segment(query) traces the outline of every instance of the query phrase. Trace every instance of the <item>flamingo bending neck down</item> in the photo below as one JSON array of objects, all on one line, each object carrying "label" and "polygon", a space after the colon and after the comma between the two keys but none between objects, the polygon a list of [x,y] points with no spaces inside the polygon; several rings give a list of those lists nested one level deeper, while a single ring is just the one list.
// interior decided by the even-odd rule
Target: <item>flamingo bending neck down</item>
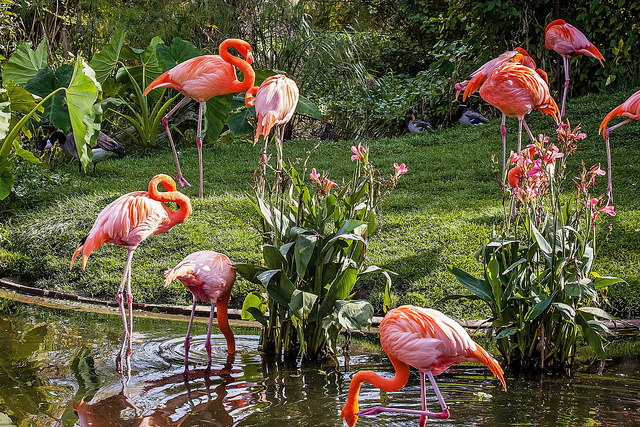
[{"label": "flamingo bending neck down", "polygon": [[600,52],[586,37],[582,32],[575,27],[561,19],[557,19],[548,24],[545,30],[545,45],[547,49],[554,50],[563,57],[563,61],[565,73],[565,81],[561,111],[560,116],[564,118],[566,101],[569,83],[569,62],[572,57],[579,55],[585,55],[590,56],[598,60],[603,67],[604,58]]},{"label": "flamingo bending neck down", "polygon": [[[133,254],[138,245],[148,237],[162,233],[185,221],[192,211],[189,198],[176,190],[175,181],[167,175],[160,174],[153,177],[149,184],[148,191],[136,191],[121,196],[104,208],[99,214],[89,234],[81,240],[72,257],[70,268],[71,269],[77,256],[82,252],[82,268],[85,269],[88,257],[104,243],[110,243],[127,248],[128,255],[120,286],[116,296],[118,301],[124,328],[124,334],[123,345],[117,361],[117,369],[121,371],[120,363],[123,350],[128,337],[128,355],[131,355],[133,325],[132,308],[131,275],[131,266]],[[125,313],[122,294],[126,282],[127,287],[126,294],[128,302],[129,325],[127,329],[127,321]],[[178,210],[174,211],[165,205],[169,202],[178,203]],[[163,185],[166,191],[162,192],[157,191],[159,183]]]},{"label": "flamingo bending neck down", "polygon": [[[545,71],[539,69],[535,70],[520,64],[516,58],[513,62],[507,62],[492,72],[480,89],[480,95],[484,100],[500,110],[503,114],[501,130],[503,138],[503,160],[502,175],[504,176],[506,165],[506,129],[505,124],[506,116],[518,117],[519,121],[518,146],[518,153],[521,149],[522,129],[525,115],[535,110],[551,115],[557,123],[559,119],[557,104],[550,95]],[[530,138],[534,140],[533,133],[527,128]]]},{"label": "flamingo bending neck down", "polygon": [[208,353],[209,365],[211,364],[211,332],[214,310],[217,306],[218,325],[227,342],[227,352],[232,355],[235,351],[235,341],[233,333],[229,325],[227,311],[231,290],[236,278],[236,274],[231,261],[226,255],[212,251],[199,251],[186,256],[175,268],[165,271],[165,287],[178,278],[186,286],[193,295],[193,303],[192,310],[185,340],[185,372],[188,371],[188,356],[190,345],[190,336],[197,300],[200,299],[211,303],[209,324],[205,347]]},{"label": "flamingo bending neck down", "polygon": [[[203,198],[203,175],[202,152],[202,118],[204,103],[215,96],[227,94],[244,92],[253,86],[255,74],[251,66],[253,59],[250,45],[245,41],[238,39],[226,39],[219,47],[219,55],[206,55],[193,58],[179,64],[162,74],[145,88],[144,95],[157,88],[169,87],[177,90],[186,96],[178,104],[163,117],[162,122],[169,139],[177,166],[177,178],[181,186],[190,185],[182,175],[174,143],[168,125],[168,118],[189,99],[199,102],[198,125],[196,140],[199,158],[200,185],[199,196]],[[231,55],[228,51],[230,47],[235,47],[246,60]],[[243,81],[238,81],[234,67],[240,69],[244,75]]]},{"label": "flamingo bending neck down", "polygon": [[[465,361],[480,362],[487,366],[506,388],[502,370],[497,362],[482,347],[475,343],[458,323],[436,310],[407,305],[388,311],[380,325],[380,341],[384,350],[396,370],[395,376],[391,378],[384,378],[372,371],[361,371],[355,374],[350,384],[348,398],[340,415],[350,427],[355,426],[358,416],[373,415],[384,412],[391,412],[420,415],[420,425],[424,425],[427,417],[438,418],[449,418],[449,411],[436,384],[434,377],[445,371],[451,366]],[[406,385],[409,377],[410,365],[420,370],[422,411],[383,407],[376,407],[360,410],[357,402],[361,383],[368,382],[384,391],[395,391]],[[425,376],[428,376],[442,409],[440,413],[426,412]]]},{"label": "flamingo bending neck down", "polygon": [[[632,95],[623,103],[611,111],[603,120],[599,128],[599,133],[602,133],[605,140],[608,164],[608,184],[607,191],[608,203],[613,203],[612,188],[612,179],[611,175],[612,171],[612,166],[610,150],[609,137],[609,132],[633,120],[640,120],[640,90]],[[607,126],[611,118],[621,116],[627,117],[627,119],[609,128]]]}]

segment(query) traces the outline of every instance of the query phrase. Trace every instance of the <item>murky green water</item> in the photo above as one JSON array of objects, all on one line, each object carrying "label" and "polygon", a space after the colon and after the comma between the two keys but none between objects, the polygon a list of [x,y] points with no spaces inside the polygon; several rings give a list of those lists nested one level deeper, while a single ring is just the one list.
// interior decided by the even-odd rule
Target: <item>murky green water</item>
[{"label": "murky green water", "polygon": [[[375,369],[385,376],[392,373],[388,360],[382,355],[362,355],[351,357],[351,371],[276,367],[263,364],[257,349],[257,336],[246,330],[236,329],[237,351],[235,357],[228,358],[222,334],[214,337],[214,361],[209,372],[205,371],[206,355],[204,344],[206,325],[196,324],[190,359],[198,364],[186,381],[183,375],[183,341],[186,323],[136,318],[131,380],[127,383],[115,370],[114,361],[120,345],[121,323],[118,317],[30,307],[12,302],[2,304],[5,314],[0,314],[0,424],[59,426],[87,425],[98,426],[198,426],[341,426],[339,411],[345,401],[351,375],[358,369]],[[501,391],[498,382],[487,375],[487,370],[477,367],[455,368],[437,378],[453,416],[448,420],[431,420],[429,424],[467,426],[533,425],[537,426],[640,425],[640,360],[608,368],[603,376],[580,374],[570,378],[507,378],[509,392]],[[363,387],[360,397],[361,408],[386,404],[397,407],[419,408],[419,377],[415,371],[405,389],[386,395],[367,385]],[[417,425],[417,417],[386,414],[360,418],[357,426],[396,425]],[[429,408],[438,410],[438,403],[430,392]]]}]

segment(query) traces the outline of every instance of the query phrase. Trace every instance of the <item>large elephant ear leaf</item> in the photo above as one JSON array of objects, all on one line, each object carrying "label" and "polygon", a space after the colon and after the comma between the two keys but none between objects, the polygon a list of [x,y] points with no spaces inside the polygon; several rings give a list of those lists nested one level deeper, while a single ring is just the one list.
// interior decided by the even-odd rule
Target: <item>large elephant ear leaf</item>
[{"label": "large elephant ear leaf", "polygon": [[[61,66],[54,72],[48,69],[43,69],[27,83],[25,87],[28,91],[43,98],[59,88],[65,88],[69,86],[73,74],[74,68],[72,65],[66,64]],[[42,115],[44,121],[49,122],[58,129],[61,129],[64,133],[68,133],[71,127],[65,96],[61,91],[43,104],[44,108],[44,112]]]},{"label": "large elephant ear leaf", "polygon": [[14,177],[11,170],[11,164],[5,157],[0,157],[0,200],[4,199],[9,195],[14,183]]},{"label": "large elephant ear leaf", "polygon": [[312,102],[307,98],[301,95],[300,94],[298,103],[296,109],[296,113],[305,115],[318,120],[322,120],[323,118],[322,114],[318,107]]},{"label": "large elephant ear leaf", "polygon": [[214,97],[206,101],[204,115],[205,117],[204,130],[203,134],[207,136],[208,140],[212,142],[217,140],[226,122],[231,110],[232,98],[233,98],[232,94],[227,94]]},{"label": "large elephant ear leaf", "polygon": [[174,37],[170,45],[160,44],[157,45],[156,50],[158,60],[164,71],[171,69],[178,64],[190,59],[201,55],[201,52],[190,42],[178,37]]},{"label": "large elephant ear leaf", "polygon": [[40,69],[47,67],[47,49],[46,42],[43,40],[36,49],[35,51],[31,49],[29,43],[23,43],[19,46],[14,54],[9,58],[2,71],[2,81],[6,83],[13,80],[16,84],[25,85],[33,77],[37,74]]},{"label": "large elephant ear leaf", "polygon": [[115,33],[108,44],[92,58],[89,64],[95,71],[96,75],[96,80],[102,84],[105,82],[116,66],[124,43],[125,35],[125,31],[120,30]]},{"label": "large elephant ear leaf", "polygon": [[85,170],[91,161],[91,152],[89,148],[91,144],[97,137],[97,133],[99,130],[99,125],[95,119],[96,115],[100,113],[100,109],[93,108],[98,99],[101,88],[100,84],[95,77],[95,73],[82,58],[78,58],[75,65],[72,79],[67,92],[67,102],[78,154],[81,162]]}]

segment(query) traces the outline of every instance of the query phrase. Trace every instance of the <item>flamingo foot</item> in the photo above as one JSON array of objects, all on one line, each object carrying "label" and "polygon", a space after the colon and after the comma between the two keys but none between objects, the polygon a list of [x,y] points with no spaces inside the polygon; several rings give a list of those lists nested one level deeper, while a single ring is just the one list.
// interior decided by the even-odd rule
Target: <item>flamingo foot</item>
[{"label": "flamingo foot", "polygon": [[177,176],[178,183],[183,187],[186,185],[187,186],[191,187],[191,184],[185,179],[181,173],[178,173]]},{"label": "flamingo foot", "polygon": [[385,412],[386,412],[387,408],[378,406],[374,407],[361,410],[360,411],[355,414],[359,416],[376,415]]}]

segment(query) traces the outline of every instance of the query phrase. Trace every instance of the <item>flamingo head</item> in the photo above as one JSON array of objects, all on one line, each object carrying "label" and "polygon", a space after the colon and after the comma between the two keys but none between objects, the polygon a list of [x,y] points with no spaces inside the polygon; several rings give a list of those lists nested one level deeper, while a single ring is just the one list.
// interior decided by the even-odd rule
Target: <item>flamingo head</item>
[{"label": "flamingo head", "polygon": [[343,408],[341,413],[341,417],[343,420],[343,426],[353,427],[356,424],[358,417],[356,414],[359,410],[357,403],[356,402],[355,407],[347,403]]},{"label": "flamingo head", "polygon": [[234,46],[238,51],[246,60],[247,63],[251,65],[253,62],[253,56],[251,46],[246,42],[242,40],[239,40]]}]

